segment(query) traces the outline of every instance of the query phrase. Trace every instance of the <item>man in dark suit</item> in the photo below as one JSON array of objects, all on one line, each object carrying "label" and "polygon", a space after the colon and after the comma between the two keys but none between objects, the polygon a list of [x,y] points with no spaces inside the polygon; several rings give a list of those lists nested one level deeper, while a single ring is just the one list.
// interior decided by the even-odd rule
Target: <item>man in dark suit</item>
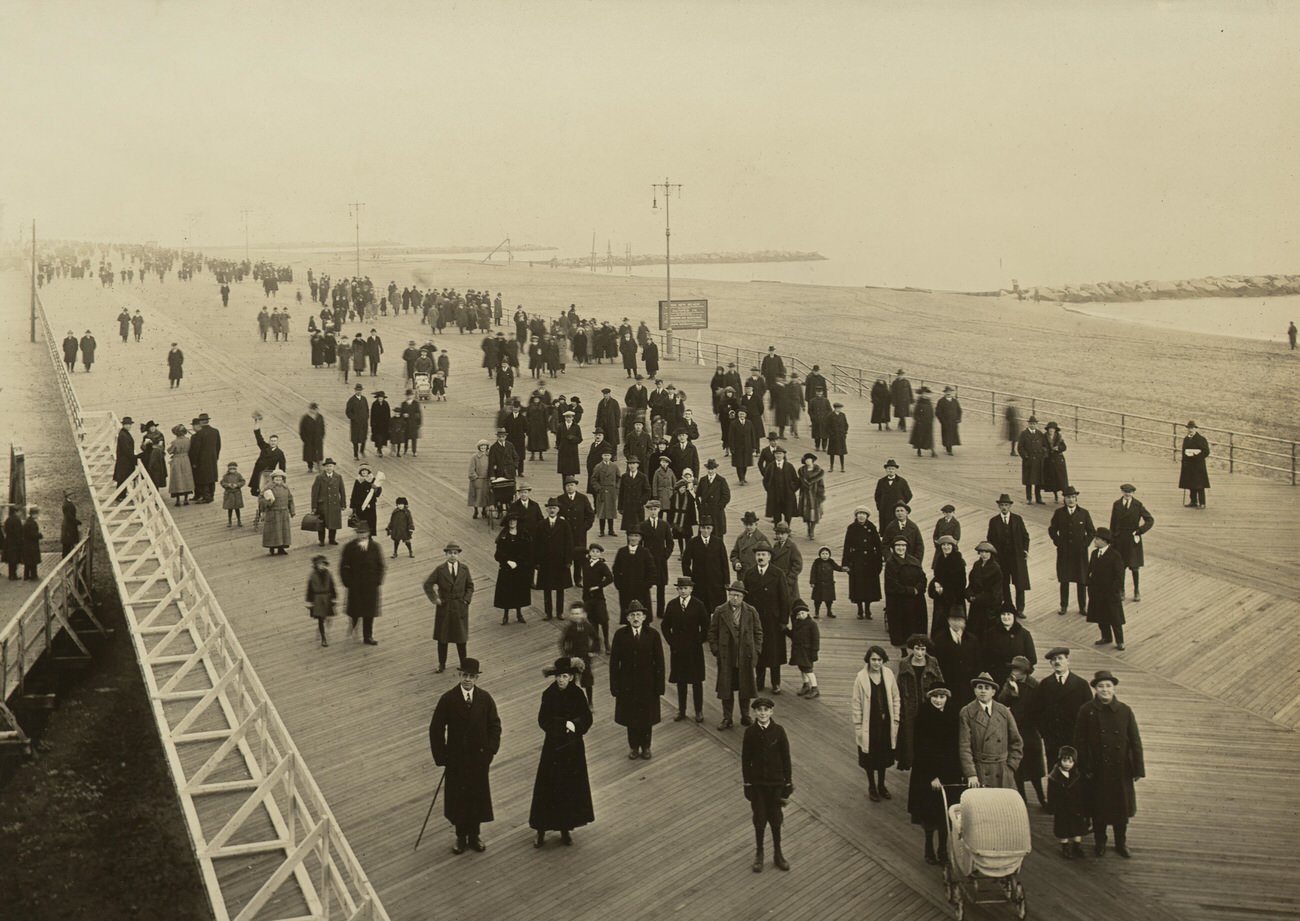
[{"label": "man in dark suit", "polygon": [[1114,546],[1124,563],[1124,567],[1131,571],[1134,591],[1133,602],[1141,602],[1139,572],[1144,563],[1144,551],[1141,537],[1154,526],[1154,518],[1140,501],[1135,498],[1136,487],[1129,483],[1121,484],[1122,497],[1113,504],[1110,525]]},{"label": "man in dark suit", "polygon": [[1038,504],[1044,504],[1041,494],[1044,477],[1044,464],[1049,452],[1049,445],[1046,434],[1037,428],[1039,419],[1031,415],[1027,423],[1027,428],[1018,436],[1016,453],[1022,458],[1022,483],[1025,488],[1026,502],[1034,501]]},{"label": "man in dark suit", "polygon": [[534,567],[536,585],[543,593],[545,619],[550,621],[557,612],[562,616],[564,591],[572,584],[569,566],[572,557],[573,543],[567,522],[559,516],[560,501],[557,496],[547,500],[545,518],[531,528],[532,544],[532,559]]},{"label": "man in dark suit", "polygon": [[655,586],[656,596],[655,613],[661,620],[664,614],[666,584],[668,580],[668,562],[674,546],[671,529],[661,514],[661,502],[656,499],[652,499],[645,504],[646,518],[639,524],[638,529],[643,536],[642,545],[644,550],[649,551],[654,561],[651,583]]},{"label": "man in dark suit", "polygon": [[364,644],[379,645],[373,637],[373,621],[380,613],[380,588],[384,579],[385,569],[382,552],[371,536],[369,523],[362,519],[355,527],[355,538],[344,545],[340,558],[339,568],[340,580],[347,589],[346,612],[350,619],[349,635],[353,634],[359,620],[362,624]]},{"label": "man in dark suit", "polygon": [[949,608],[947,615],[947,627],[932,637],[934,643],[932,651],[939,663],[945,682],[952,688],[953,704],[960,708],[975,698],[969,681],[979,675],[982,652],[978,639],[966,629],[967,624],[960,605]]},{"label": "man in dark suit", "polygon": [[665,664],[661,636],[645,622],[646,613],[641,602],[633,601],[626,610],[627,623],[615,633],[608,662],[611,695],[615,700],[615,721],[626,728],[629,748],[628,759],[650,759],[653,727],[660,721],[660,698],[665,690]]},{"label": "man in dark suit", "polygon": [[990,518],[986,539],[995,546],[1002,573],[1004,602],[1011,603],[1011,583],[1016,585],[1015,607],[1018,617],[1024,617],[1026,591],[1031,587],[1027,567],[1029,536],[1023,518],[1009,511],[1014,501],[1004,492],[997,500],[999,514]]},{"label": "man in dark suit", "polygon": [[702,516],[699,520],[699,533],[688,540],[684,549],[681,562],[683,575],[693,580],[694,594],[704,605],[707,611],[711,612],[725,602],[730,569],[725,541],[714,534],[715,528],[712,517]]},{"label": "man in dark suit", "polygon": [[1123,626],[1125,622],[1123,603],[1124,561],[1111,545],[1112,539],[1110,529],[1101,528],[1096,531],[1093,543],[1094,548],[1089,561],[1087,578],[1089,593],[1088,622],[1098,624],[1100,631],[1100,638],[1095,645],[1109,644],[1113,639],[1118,650],[1125,650]]},{"label": "man in dark suit", "polygon": [[913,494],[907,481],[896,473],[900,467],[892,457],[884,463],[885,475],[877,481],[874,496],[878,514],[877,520],[883,523],[893,520],[895,508],[900,500],[906,505],[910,504]]},{"label": "man in dark suit", "polygon": [[697,481],[696,496],[700,520],[707,517],[713,520],[714,533],[719,539],[726,538],[726,510],[731,500],[731,491],[725,479],[718,474],[718,462],[712,457],[705,464],[705,474]]},{"label": "man in dark suit", "polygon": [[594,520],[594,508],[588,495],[578,491],[578,475],[569,475],[564,477],[564,493],[558,497],[560,517],[567,523],[572,549],[570,555],[573,571],[573,585],[582,586],[581,575],[587,549],[587,535]]},{"label": "man in dark suit", "polygon": [[676,580],[678,596],[668,603],[662,617],[661,628],[671,654],[669,680],[677,687],[678,711],[673,721],[683,721],[686,717],[688,687],[693,693],[695,722],[703,723],[703,682],[705,677],[704,646],[707,642],[710,622],[710,613],[700,599],[693,596],[693,579],[683,575]]},{"label": "man in dark suit", "polygon": [[121,421],[121,427],[118,432],[116,443],[114,472],[113,477],[115,485],[120,487],[131,475],[135,468],[137,461],[134,447],[135,443],[131,428],[134,423],[132,417],[124,416]]},{"label": "man in dark suit", "polygon": [[562,423],[556,431],[555,436],[557,451],[557,471],[562,478],[579,473],[581,469],[579,457],[579,446],[583,439],[581,429],[575,421],[576,412],[567,408],[562,414]]},{"label": "man in dark suit", "polygon": [[784,574],[771,565],[772,550],[769,544],[761,544],[754,549],[756,566],[744,574],[745,601],[755,609],[759,616],[764,642],[755,667],[757,691],[764,691],[766,675],[770,672],[773,694],[781,694],[781,666],[786,662],[786,646],[783,631],[788,624],[791,604],[787,581]]},{"label": "man in dark suit", "polygon": [[444,767],[444,816],[456,829],[456,842],[452,849],[454,854],[462,854],[467,846],[480,853],[487,849],[480,836],[481,824],[494,820],[489,774],[491,762],[499,750],[502,728],[495,701],[487,691],[476,687],[480,666],[477,659],[469,658],[460,663],[460,682],[440,697],[433,714],[429,729],[431,752],[436,765]]},{"label": "man in dark suit", "polygon": [[1060,615],[1066,615],[1068,608],[1069,583],[1075,582],[1080,613],[1087,613],[1087,563],[1089,546],[1096,531],[1088,511],[1078,505],[1078,490],[1071,486],[1066,486],[1063,491],[1065,505],[1055,510],[1048,528],[1048,535],[1056,547],[1056,572],[1060,587]]},{"label": "man in dark suit", "polygon": [[1073,744],[1076,720],[1081,706],[1092,699],[1092,692],[1086,680],[1070,671],[1070,648],[1059,646],[1049,650],[1045,657],[1054,673],[1040,681],[1034,704],[1037,716],[1036,722],[1043,740],[1048,760],[1055,759],[1061,746]]}]

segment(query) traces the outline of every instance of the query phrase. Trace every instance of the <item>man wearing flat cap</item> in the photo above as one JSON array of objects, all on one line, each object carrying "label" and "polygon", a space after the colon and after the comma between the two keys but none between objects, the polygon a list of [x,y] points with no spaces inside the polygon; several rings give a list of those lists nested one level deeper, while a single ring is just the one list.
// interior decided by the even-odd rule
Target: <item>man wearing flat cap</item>
[{"label": "man wearing flat cap", "polygon": [[1023,755],[1023,741],[1013,715],[1007,706],[994,701],[999,686],[988,673],[984,672],[969,681],[976,698],[963,707],[959,715],[959,734],[958,755],[968,787],[985,787],[1017,789],[1016,772]]},{"label": "man wearing flat cap", "polygon": [[433,637],[437,644],[438,664],[434,673],[442,673],[445,669],[449,645],[455,643],[462,671],[471,660],[467,659],[467,646],[469,630],[469,609],[475,587],[469,567],[460,560],[461,547],[456,543],[451,541],[444,548],[445,560],[432,571],[423,584],[424,593],[435,606]]},{"label": "man wearing flat cap", "polygon": [[763,648],[764,634],[758,613],[745,599],[746,591],[743,582],[736,580],[727,588],[727,601],[711,613],[708,642],[717,664],[716,681],[716,693],[722,704],[723,718],[717,729],[726,730],[733,726],[732,718],[734,699],[739,694],[742,726],[749,726],[749,701],[757,695],[755,683],[757,664]]},{"label": "man wearing flat cap", "polygon": [[1116,853],[1127,859],[1130,855],[1127,845],[1127,823],[1136,813],[1135,782],[1145,776],[1143,748],[1137,723],[1132,710],[1114,696],[1118,680],[1110,671],[1097,671],[1091,683],[1095,696],[1080,708],[1075,728],[1074,745],[1078,753],[1078,767],[1087,785],[1089,809],[1093,824],[1095,853],[1099,858],[1105,854],[1107,846],[1106,827],[1113,827]]},{"label": "man wearing flat cap", "polygon": [[1078,504],[1078,490],[1068,485],[1063,490],[1064,506],[1055,510],[1048,528],[1048,535],[1056,547],[1056,572],[1060,588],[1060,615],[1065,615],[1068,610],[1069,584],[1075,582],[1080,614],[1087,612],[1087,593],[1088,551],[1096,531],[1089,512]]},{"label": "man wearing flat cap", "polygon": [[494,820],[489,774],[491,763],[500,748],[502,725],[494,699],[486,690],[476,686],[481,666],[476,658],[462,659],[459,668],[459,682],[440,697],[433,713],[429,729],[431,751],[435,764],[445,768],[443,786],[444,817],[455,827],[456,842],[451,851],[459,856],[468,848],[481,853],[487,848],[480,836],[482,823]]},{"label": "man wearing flat cap", "polygon": [[1154,518],[1141,502],[1135,498],[1136,487],[1129,483],[1121,484],[1121,498],[1113,503],[1109,529],[1113,535],[1113,543],[1126,567],[1132,574],[1134,603],[1141,601],[1139,575],[1144,562],[1143,536],[1154,526]]}]

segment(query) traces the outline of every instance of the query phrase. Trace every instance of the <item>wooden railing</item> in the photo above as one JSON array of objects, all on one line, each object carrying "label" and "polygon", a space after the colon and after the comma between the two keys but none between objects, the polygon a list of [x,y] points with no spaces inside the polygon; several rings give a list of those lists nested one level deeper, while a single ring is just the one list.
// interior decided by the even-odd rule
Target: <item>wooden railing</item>
[{"label": "wooden railing", "polygon": [[[119,420],[110,413],[83,414],[67,384],[68,412],[78,430],[79,455],[121,598],[125,620],[213,914],[217,921],[312,919],[323,921],[388,921],[385,910],[170,514],[168,505],[140,463],[120,486],[113,478]],[[38,300],[38,308],[58,374],[66,374]]]},{"label": "wooden railing", "polygon": [[[937,392],[950,385],[956,390],[966,416],[986,414],[994,424],[1003,424],[1008,401],[1014,400],[1020,409],[1021,424],[1031,415],[1037,415],[1044,424],[1051,419],[1057,421],[1063,433],[1118,448],[1166,455],[1179,460],[1185,422],[971,385],[949,380],[911,379],[915,390],[924,384]],[[1231,473],[1248,472],[1287,479],[1294,486],[1297,482],[1297,441],[1201,425],[1198,430],[1211,444],[1210,464]],[[743,380],[751,367],[759,365],[766,353],[743,347],[676,337],[674,343],[678,360],[718,366],[734,362]],[[894,372],[828,363],[821,367],[831,392],[867,398],[876,380],[892,381]],[[781,354],[788,371],[797,369],[804,377],[813,366],[805,358]]]}]

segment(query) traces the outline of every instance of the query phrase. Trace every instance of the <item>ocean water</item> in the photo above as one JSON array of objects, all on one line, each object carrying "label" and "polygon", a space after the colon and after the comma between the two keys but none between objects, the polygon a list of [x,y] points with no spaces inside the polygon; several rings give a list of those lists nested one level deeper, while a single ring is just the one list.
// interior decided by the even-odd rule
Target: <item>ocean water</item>
[{"label": "ocean water", "polygon": [[1288,323],[1293,320],[1300,326],[1300,295],[1271,298],[1213,298],[1178,300],[1162,300],[1127,303],[1068,304],[1063,309],[1087,315],[1151,326],[1286,344]]}]

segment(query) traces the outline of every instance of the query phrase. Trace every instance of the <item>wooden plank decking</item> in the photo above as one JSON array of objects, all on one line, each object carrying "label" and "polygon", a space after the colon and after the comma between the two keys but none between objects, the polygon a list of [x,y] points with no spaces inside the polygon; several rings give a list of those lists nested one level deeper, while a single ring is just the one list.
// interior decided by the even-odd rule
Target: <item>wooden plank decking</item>
[{"label": "wooden plank decking", "polygon": [[[657,729],[653,762],[628,762],[598,663],[595,725],[587,744],[598,822],[575,834],[575,848],[534,851],[525,822],[540,739],[534,712],[558,632],[535,611],[527,626],[502,627],[491,606],[493,533],[467,516],[463,475],[474,440],[491,428],[496,392],[479,368],[478,335],[441,337],[453,360],[449,403],[427,405],[419,457],[378,461],[388,477],[380,523],[398,494],[410,497],[417,525],[416,560],[391,560],[376,648],[348,642],[337,624],[332,647],[320,650],[300,601],[314,539],[300,532],[289,558],[267,558],[252,528],[228,530],[218,506],[176,509],[176,520],[393,918],[512,917],[557,912],[576,917],[938,918],[947,916],[938,872],[920,861],[921,835],[905,815],[906,776],[892,773],[893,802],[869,804],[848,728],[846,696],[866,645],[884,639],[882,621],[822,620],[821,701],[781,697],[777,714],[794,741],[797,795],[788,814],[789,874],[748,872],[751,830],[739,791],[738,732],[717,733],[718,703],[708,699],[705,725],[666,722]],[[1075,670],[1114,669],[1143,729],[1148,767],[1130,837],[1135,859],[1065,863],[1055,854],[1048,817],[1031,808],[1036,850],[1026,863],[1025,883],[1035,917],[1223,919],[1300,917],[1294,767],[1300,754],[1297,616],[1296,492],[1276,483],[1218,476],[1206,512],[1180,509],[1174,466],[1162,459],[1073,444],[1067,459],[1085,506],[1102,520],[1121,480],[1132,480],[1158,521],[1147,543],[1143,603],[1129,606],[1128,651],[1094,648],[1095,631],[1076,614],[1058,618],[1045,507],[1021,507],[1033,536],[1029,626],[1040,650],[1060,641],[1075,646]],[[236,459],[247,476],[255,454],[248,417],[255,407],[266,415],[264,432],[280,431],[300,514],[311,483],[298,457],[296,423],[308,400],[319,400],[328,420],[327,447],[350,482],[353,471],[341,411],[349,389],[334,372],[309,367],[303,310],[293,305],[295,333],[290,344],[260,343],[253,318],[264,300],[251,283],[237,287],[225,312],[205,275],[197,282],[101,289],[94,283],[57,282],[42,292],[52,325],[102,331],[96,370],[73,378],[85,410],[111,409],[169,426],[206,410],[224,437],[222,460]],[[506,732],[493,775],[498,821],[486,829],[487,854],[453,857],[440,815],[417,854],[411,848],[436,780],[425,733],[433,701],[453,680],[433,673],[432,612],[419,587],[447,538],[460,541],[477,584],[470,649],[486,665],[482,683],[499,701]],[[915,459],[899,433],[876,433],[857,399],[849,399],[851,471],[830,476],[822,540],[837,548],[852,507],[870,495],[885,456],[896,456],[916,493],[915,517],[925,533],[945,500],[954,502],[972,544],[1000,491],[1018,492],[1018,466],[982,420],[966,425],[957,458]],[[375,320],[389,350],[378,377],[361,383],[400,395],[400,352],[407,339],[426,336],[412,318]],[[690,393],[702,425],[701,457],[721,453],[705,399],[710,370],[667,363],[662,375]],[[547,382],[553,392],[578,393],[591,411],[603,385],[620,386],[623,372],[606,364]],[[124,345],[111,333],[120,305],[143,307],[147,341]],[[506,278],[455,266],[429,282],[500,288]],[[187,351],[183,389],[168,392],[164,354],[173,339]],[[552,454],[526,472],[539,498],[559,489]],[[733,487],[732,534],[745,508],[761,508],[762,487]],[[599,313],[639,320],[647,310],[621,302]],[[383,267],[400,284],[428,268]],[[795,537],[808,561],[816,551],[796,523]],[[975,917],[1006,917],[1004,908],[970,913]]]}]

